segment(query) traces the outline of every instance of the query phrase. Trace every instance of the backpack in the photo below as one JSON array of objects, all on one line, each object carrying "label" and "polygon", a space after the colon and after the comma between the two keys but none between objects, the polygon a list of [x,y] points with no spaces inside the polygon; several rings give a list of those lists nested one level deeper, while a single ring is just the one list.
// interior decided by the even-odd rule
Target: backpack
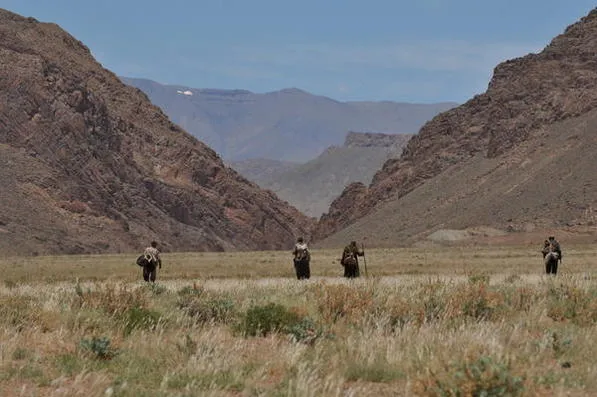
[{"label": "backpack", "polygon": [[136,263],[137,265],[141,267],[143,267],[149,265],[149,261],[146,259],[145,255],[141,255],[137,258]]},{"label": "backpack", "polygon": [[302,244],[304,245],[297,245],[296,248],[296,253],[295,260],[298,261],[310,260],[310,254],[306,244]]},{"label": "backpack", "polygon": [[344,257],[342,261],[342,265],[351,267],[356,266],[357,262],[355,255],[351,252],[348,252]]}]

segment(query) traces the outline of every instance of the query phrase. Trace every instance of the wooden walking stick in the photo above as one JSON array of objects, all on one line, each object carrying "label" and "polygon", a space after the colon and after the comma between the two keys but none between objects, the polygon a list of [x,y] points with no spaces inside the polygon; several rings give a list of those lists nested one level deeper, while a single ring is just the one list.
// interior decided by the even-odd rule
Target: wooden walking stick
[{"label": "wooden walking stick", "polygon": [[367,265],[365,253],[364,248],[364,243],[362,243],[363,259],[365,272],[365,276],[368,277]]}]

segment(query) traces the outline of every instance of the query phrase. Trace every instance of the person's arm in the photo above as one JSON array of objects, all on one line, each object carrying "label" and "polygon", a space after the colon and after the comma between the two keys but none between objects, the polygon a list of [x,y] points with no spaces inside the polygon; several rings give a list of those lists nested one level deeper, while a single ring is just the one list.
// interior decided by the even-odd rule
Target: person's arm
[{"label": "person's arm", "polygon": [[340,262],[342,266],[343,265],[344,265],[345,256],[346,257],[348,252],[346,248],[345,248],[342,253],[342,257]]}]

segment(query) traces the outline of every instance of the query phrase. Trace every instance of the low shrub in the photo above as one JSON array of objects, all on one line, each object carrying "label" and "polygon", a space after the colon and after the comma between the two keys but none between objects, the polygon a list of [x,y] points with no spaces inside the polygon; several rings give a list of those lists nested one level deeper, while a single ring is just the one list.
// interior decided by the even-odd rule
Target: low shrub
[{"label": "low shrub", "polygon": [[305,317],[297,322],[286,327],[284,330],[286,333],[290,334],[294,341],[303,343],[312,344],[323,336],[325,335],[324,329],[309,317]]},{"label": "low shrub", "polygon": [[238,332],[245,336],[257,336],[255,335],[265,336],[273,332],[285,332],[300,323],[301,319],[297,314],[287,309],[282,304],[270,303],[262,306],[253,306],[249,308],[240,321],[236,328]]},{"label": "low shrub", "polygon": [[374,303],[374,295],[372,289],[355,286],[341,284],[335,285],[327,285],[322,283],[315,286],[313,292],[317,307],[324,321],[329,322],[335,322],[342,318],[350,322],[357,321],[373,309]]},{"label": "low shrub", "polygon": [[504,303],[504,295],[491,289],[485,282],[478,282],[466,285],[459,288],[449,296],[449,300],[447,304],[446,315],[450,318],[456,318],[461,317],[470,318],[478,321],[491,320],[497,319]]},{"label": "low shrub", "polygon": [[204,288],[196,283],[192,283],[194,284],[191,286],[185,286],[181,288],[181,289],[177,291],[177,294],[182,297],[187,296],[199,296],[204,293]]},{"label": "low shrub", "polygon": [[562,285],[560,286],[551,286],[547,292],[547,315],[555,321],[570,321],[581,326],[589,326],[597,323],[597,291],[589,290],[585,290],[572,286]]},{"label": "low shrub", "polygon": [[223,297],[212,297],[212,296],[197,298],[193,295],[186,295],[179,299],[177,303],[178,308],[183,310],[189,316],[193,318],[196,323],[203,324],[219,323],[226,324],[230,324],[235,320],[237,315],[234,303],[231,299]]},{"label": "low shrub", "polygon": [[123,317],[124,321],[124,335],[127,336],[131,334],[133,330],[137,329],[154,330],[162,320],[162,316],[159,312],[139,307],[131,307]]},{"label": "low shrub", "polygon": [[15,327],[19,332],[26,327],[31,327],[39,324],[41,317],[41,310],[38,306],[38,302],[31,297],[22,295],[11,295],[0,297],[0,322],[9,326]]},{"label": "low shrub", "polygon": [[388,383],[405,377],[405,374],[401,371],[393,367],[385,360],[376,360],[371,363],[357,362],[350,362],[345,372],[345,376],[347,380],[352,381],[362,380],[367,382],[382,383]]},{"label": "low shrub", "polygon": [[147,298],[142,289],[130,289],[125,286],[116,286],[111,284],[97,285],[95,290],[90,290],[84,291],[78,283],[75,287],[76,297],[74,301],[75,308],[85,308],[100,309],[110,315],[121,315],[132,308],[142,308],[147,307]]},{"label": "low shrub", "polygon": [[475,273],[476,274],[471,274],[468,276],[468,280],[469,284],[480,284],[489,285],[490,280],[490,276],[486,274],[482,273],[477,274]]},{"label": "low shrub", "polygon": [[525,377],[513,375],[509,363],[487,356],[482,356],[477,359],[453,364],[444,371],[437,373],[430,372],[427,377],[416,382],[414,393],[429,396],[484,396],[488,397],[509,396],[519,396],[523,394]]},{"label": "low shrub", "polygon": [[163,285],[155,283],[149,283],[151,284],[147,284],[147,288],[148,288],[152,295],[160,295],[166,292],[167,292],[167,288]]},{"label": "low shrub", "polygon": [[90,339],[82,339],[79,344],[80,348],[84,351],[90,354],[98,359],[104,360],[108,360],[113,358],[117,354],[117,350],[111,346],[111,340],[107,337],[93,337]]}]

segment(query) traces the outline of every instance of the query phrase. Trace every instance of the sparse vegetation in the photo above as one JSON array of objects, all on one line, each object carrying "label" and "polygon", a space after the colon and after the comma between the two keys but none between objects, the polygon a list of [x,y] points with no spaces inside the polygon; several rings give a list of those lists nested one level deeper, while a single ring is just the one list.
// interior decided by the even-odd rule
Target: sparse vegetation
[{"label": "sparse vegetation", "polygon": [[[313,278],[306,282],[295,281],[290,267],[285,278],[239,279],[236,264],[241,254],[222,253],[216,273],[230,272],[230,278],[206,278],[164,277],[154,286],[122,277],[102,279],[99,273],[72,272],[77,279],[70,282],[45,281],[45,276],[0,287],[0,355],[0,390],[3,395],[20,394],[24,384],[33,395],[50,395],[59,391],[66,395],[150,395],[335,396],[339,395],[524,396],[564,394],[589,395],[597,393],[597,371],[592,363],[597,352],[596,281],[590,275],[589,248],[567,249],[567,263],[558,277],[543,276],[541,259],[522,248],[510,251],[517,261],[527,261],[526,273],[515,273],[512,268],[493,273],[494,257],[481,255],[488,249],[478,249],[448,269],[437,261],[434,270],[419,276],[404,273],[410,259],[416,263],[420,251],[369,250],[369,261],[372,274],[395,272],[398,276],[351,280],[320,277],[328,272],[341,270],[336,263],[322,264],[334,254],[314,251]],[[178,254],[164,258],[178,272],[190,271],[184,265],[215,254]],[[287,259],[287,253],[263,253],[276,265],[276,258]],[[130,267],[131,277],[141,278],[136,268]],[[11,260],[4,260],[0,266],[8,268]],[[70,266],[50,257],[60,267]],[[256,267],[255,275],[265,271]],[[175,261],[184,258],[180,267]],[[14,280],[23,280],[17,273]]]}]

